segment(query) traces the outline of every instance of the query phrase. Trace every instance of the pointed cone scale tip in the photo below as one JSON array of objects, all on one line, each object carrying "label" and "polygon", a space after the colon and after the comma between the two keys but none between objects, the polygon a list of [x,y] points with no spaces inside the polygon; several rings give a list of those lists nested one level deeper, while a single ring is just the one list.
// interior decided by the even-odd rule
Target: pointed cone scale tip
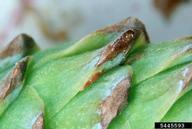
[{"label": "pointed cone scale tip", "polygon": [[39,50],[39,48],[36,44],[34,40],[29,36],[26,34],[21,34],[19,35],[10,42],[10,43],[4,50],[0,51],[0,58],[4,58],[18,54],[23,54],[23,56],[26,56],[32,54],[37,51]]},{"label": "pointed cone scale tip", "polygon": [[138,19],[134,17],[129,17],[125,19],[116,24],[111,25],[97,31],[98,32],[108,33],[117,32],[124,32],[130,29],[134,30],[138,30],[141,34],[141,32],[144,33],[145,38],[147,42],[150,42],[149,36],[148,35],[144,24]]}]

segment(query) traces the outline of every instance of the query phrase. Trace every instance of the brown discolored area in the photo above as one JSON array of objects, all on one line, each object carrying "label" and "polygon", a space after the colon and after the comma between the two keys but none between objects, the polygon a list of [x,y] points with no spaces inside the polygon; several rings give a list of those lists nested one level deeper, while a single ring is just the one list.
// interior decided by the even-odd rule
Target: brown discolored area
[{"label": "brown discolored area", "polygon": [[2,100],[6,98],[6,96],[8,96],[16,87],[20,85],[23,79],[24,74],[28,63],[29,57],[27,57],[25,58],[19,62],[17,63],[16,64],[12,71],[11,71],[10,75],[9,75],[4,79],[6,80],[1,81],[0,84],[0,100]]},{"label": "brown discolored area", "polygon": [[102,73],[103,72],[99,71],[95,73],[91,76],[91,77],[84,85],[80,90],[82,91],[83,90],[89,86],[97,80],[98,80]]},{"label": "brown discolored area", "polygon": [[43,114],[40,114],[34,123],[32,127],[32,129],[44,129],[44,123]]},{"label": "brown discolored area", "polygon": [[121,82],[117,84],[116,88],[114,88],[110,96],[109,96],[102,102],[100,107],[101,111],[101,121],[102,129],[106,129],[107,128],[109,124],[112,120],[122,108],[127,102],[128,92],[128,90],[130,86],[130,80],[131,79],[127,78],[121,81]]},{"label": "brown discolored area", "polygon": [[135,30],[129,30],[125,32],[115,41],[116,42],[107,45],[101,54],[101,56],[97,64],[97,66],[99,66],[106,62],[107,61],[112,59],[118,55],[118,54],[123,53],[127,54],[127,53],[133,45],[133,41],[136,39],[137,35],[137,31]]},{"label": "brown discolored area", "polygon": [[20,34],[22,35],[19,35],[12,41],[11,42],[3,51],[0,51],[0,59],[3,58],[4,58],[18,54],[28,55],[32,53],[38,49],[39,49],[37,45],[35,43],[33,39],[29,36],[25,34]]}]

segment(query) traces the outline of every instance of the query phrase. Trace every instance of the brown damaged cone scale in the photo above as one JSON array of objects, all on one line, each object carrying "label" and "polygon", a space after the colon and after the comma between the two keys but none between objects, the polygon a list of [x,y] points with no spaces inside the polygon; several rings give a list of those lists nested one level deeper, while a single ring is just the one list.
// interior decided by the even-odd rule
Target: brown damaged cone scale
[{"label": "brown damaged cone scale", "polygon": [[192,121],[191,113],[192,99],[192,47],[192,38],[185,38],[177,40],[149,44],[149,39],[144,25],[138,18],[130,17],[118,23],[107,27],[106,27],[88,35],[72,45],[65,45],[35,53],[34,52],[38,51],[38,47],[30,37],[23,34],[14,39],[7,48],[0,53],[0,129],[95,129],[153,129],[154,122],[163,121]]},{"label": "brown damaged cone scale", "polygon": [[17,36],[4,50],[0,51],[0,115],[7,109],[12,102],[16,99],[23,87],[23,82],[25,79],[24,75],[26,71],[28,63],[30,59],[29,55],[34,53],[34,52],[38,51],[38,47],[37,46],[32,38],[24,34],[20,34],[22,35]]},{"label": "brown damaged cone scale", "polygon": [[[127,104],[128,90],[130,86],[131,82],[131,68],[127,66],[123,66],[109,71],[109,72],[103,74],[97,81],[80,93],[75,96],[57,115],[53,117],[49,127],[53,128],[55,127],[60,129],[65,128],[99,128],[106,129],[112,120],[123,108]],[[72,123],[77,123],[73,126]],[[89,116],[89,119],[86,118]],[[63,116],[65,113],[65,117]]]},{"label": "brown damaged cone scale", "polygon": [[18,62],[17,62],[15,66],[9,75],[4,79],[0,81],[0,101],[4,99],[5,99],[5,97],[9,95],[16,87],[17,89],[17,86],[20,86],[22,81],[23,81],[24,74],[26,69],[29,58],[30,57],[25,57],[25,58]]},{"label": "brown damaged cone scale", "polygon": [[[147,43],[149,42],[149,38],[146,31],[144,24],[139,20],[136,18],[130,17],[118,23],[107,27],[103,29],[98,30],[97,33],[104,33],[108,34],[113,33],[119,33],[118,37],[117,35],[115,39],[115,40],[111,42],[105,47],[104,48],[101,53],[100,58],[96,66],[98,67],[107,61],[112,59],[116,57],[118,54],[122,53],[126,55],[130,50],[132,48],[136,49],[138,46],[138,48],[142,47]],[[85,84],[84,87],[87,87],[99,78],[102,73],[102,71],[99,71],[93,75]],[[83,87],[82,89],[84,89]]]},{"label": "brown damaged cone scale", "polygon": [[[29,62],[29,57],[25,57],[33,53],[38,50],[38,48],[33,39],[25,34],[22,34],[18,36],[8,45],[7,49],[6,47],[3,51],[0,51],[0,58],[1,60],[0,65],[4,68],[0,68],[0,71],[5,75],[0,77],[0,84],[1,82],[0,91],[0,100],[4,99],[10,92],[16,88],[16,86],[20,85],[23,80],[24,74],[27,66],[28,60]],[[23,60],[20,60],[21,59]]]},{"label": "brown damaged cone scale", "polygon": [[[115,57],[116,56],[120,53],[124,51],[125,52],[127,52],[134,46],[138,47],[142,47],[144,43],[149,43],[149,38],[144,25],[141,21],[135,18],[131,17],[128,18],[118,23],[107,27],[98,31],[99,32],[109,33],[116,32],[120,32],[121,34],[119,37],[118,36],[114,42],[115,43],[108,44],[105,49],[102,53],[101,58],[97,65],[101,65],[105,60],[108,60]],[[136,42],[137,40],[142,40],[137,42]],[[124,53],[126,54],[128,53]]]},{"label": "brown damaged cone scale", "polygon": [[101,104],[101,110],[102,120],[101,125],[103,129],[107,128],[109,124],[111,121],[123,107],[124,106],[127,104],[128,90],[130,86],[130,79],[127,78],[123,80],[118,84],[117,83],[117,87],[113,90],[111,95],[106,98]]}]

